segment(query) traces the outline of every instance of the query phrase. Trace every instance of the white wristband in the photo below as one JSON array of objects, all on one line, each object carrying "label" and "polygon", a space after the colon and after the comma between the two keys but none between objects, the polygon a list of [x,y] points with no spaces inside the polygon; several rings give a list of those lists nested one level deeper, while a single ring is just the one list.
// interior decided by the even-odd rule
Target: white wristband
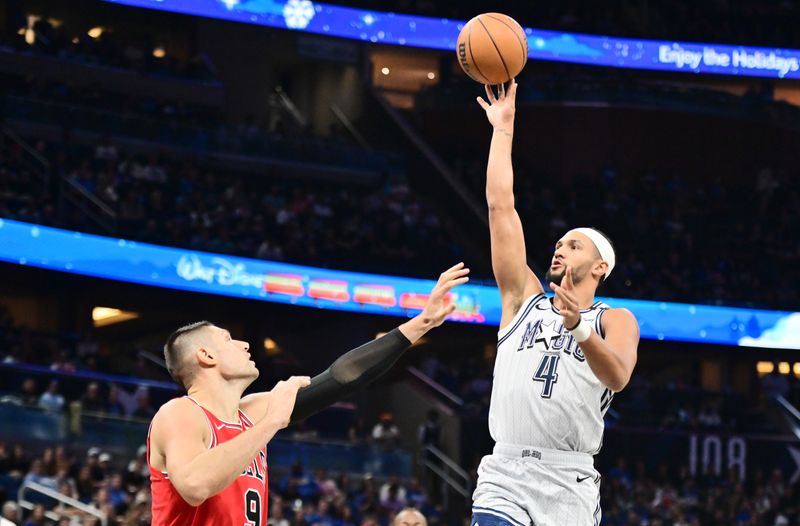
[{"label": "white wristband", "polygon": [[581,318],[579,324],[573,329],[569,331],[578,343],[581,343],[585,341],[590,337],[592,330],[590,324]]}]

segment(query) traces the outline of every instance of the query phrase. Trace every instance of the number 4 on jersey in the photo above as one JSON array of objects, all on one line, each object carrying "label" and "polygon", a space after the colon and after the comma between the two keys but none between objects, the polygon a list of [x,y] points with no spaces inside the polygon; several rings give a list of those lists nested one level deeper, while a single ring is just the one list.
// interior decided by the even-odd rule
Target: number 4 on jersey
[{"label": "number 4 on jersey", "polygon": [[553,386],[557,381],[558,377],[557,370],[559,359],[559,355],[544,354],[533,378],[534,381],[543,383],[541,396],[544,398],[550,398],[552,394]]}]

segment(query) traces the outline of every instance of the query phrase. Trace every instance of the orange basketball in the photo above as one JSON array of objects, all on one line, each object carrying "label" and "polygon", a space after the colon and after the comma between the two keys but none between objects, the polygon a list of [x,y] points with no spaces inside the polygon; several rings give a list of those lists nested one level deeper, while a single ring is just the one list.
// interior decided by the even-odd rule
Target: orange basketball
[{"label": "orange basketball", "polygon": [[459,64],[468,76],[479,83],[494,85],[506,82],[515,77],[521,72],[527,62],[528,48],[527,37],[522,27],[511,17],[498,13],[484,13],[473,18],[464,26],[459,35],[456,48]]}]

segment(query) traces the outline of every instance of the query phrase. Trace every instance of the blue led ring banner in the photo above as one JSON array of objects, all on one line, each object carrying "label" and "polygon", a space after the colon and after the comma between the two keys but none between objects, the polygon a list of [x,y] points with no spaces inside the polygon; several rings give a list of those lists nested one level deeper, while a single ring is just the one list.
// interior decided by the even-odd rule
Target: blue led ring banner
[{"label": "blue led ring banner", "polygon": [[[307,0],[104,0],[114,3],[300,31],[384,44],[403,45],[443,50],[455,50],[456,39],[465,21],[405,15],[335,6]],[[782,78],[800,78],[800,50],[619,38],[525,28],[529,43],[529,58],[543,60],[603,66],[669,71]]]},{"label": "blue led ring banner", "polygon": [[[0,219],[0,261],[83,275],[160,287],[327,309],[399,316],[411,316],[420,312],[435,281],[331,270],[172,248],[98,236]],[[800,349],[800,313],[607,298],[601,298],[612,306],[629,308],[638,317],[642,338],[790,349]],[[493,287],[468,284],[457,288],[451,297],[458,309],[450,318],[454,321],[499,325],[501,310],[499,291]]]}]

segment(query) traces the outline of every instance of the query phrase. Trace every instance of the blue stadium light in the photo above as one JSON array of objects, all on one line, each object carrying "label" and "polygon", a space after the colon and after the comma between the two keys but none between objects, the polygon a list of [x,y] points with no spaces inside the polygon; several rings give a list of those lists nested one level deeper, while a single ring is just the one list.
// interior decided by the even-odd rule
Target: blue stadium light
[{"label": "blue stadium light", "polygon": [[[336,6],[305,0],[104,0],[114,3],[313,33],[369,42],[444,50],[454,50],[458,34],[466,21],[406,15]],[[702,73],[777,78],[800,78],[800,50],[621,38],[525,28],[529,43],[529,58],[533,59],[613,67],[692,73]]]},{"label": "blue stadium light", "polygon": [[[0,261],[76,274],[160,287],[325,309],[406,317],[415,315],[423,305],[435,281],[331,270],[160,246],[75,232],[4,219],[0,219]],[[698,342],[767,348],[800,349],[800,313],[624,299],[599,298],[615,307],[629,308],[639,320],[642,338],[658,340]],[[453,298],[458,310],[450,317],[453,321],[491,325],[499,324],[501,312],[499,292],[494,286],[464,285],[455,290]]]}]

